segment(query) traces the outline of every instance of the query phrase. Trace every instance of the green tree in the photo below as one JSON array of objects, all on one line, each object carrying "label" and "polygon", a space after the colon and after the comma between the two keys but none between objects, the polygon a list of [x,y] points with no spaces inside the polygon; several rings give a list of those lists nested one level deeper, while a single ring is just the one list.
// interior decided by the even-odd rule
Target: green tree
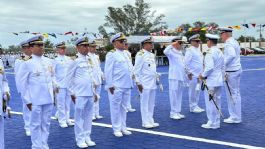
[{"label": "green tree", "polygon": [[[189,38],[195,34],[200,34],[200,39],[201,37],[202,42],[206,42],[206,39],[205,34],[208,32],[213,34],[217,34],[217,30],[212,30],[208,31],[204,30],[201,30],[201,28],[206,28],[212,26],[213,28],[217,28],[218,26],[218,24],[214,22],[211,22],[206,24],[205,22],[197,21],[193,23],[192,24],[192,25],[188,23],[183,24],[179,25],[181,26],[179,27],[183,29],[183,32],[181,33],[176,34],[179,35],[183,35],[187,37],[188,38]],[[190,27],[191,28],[195,29],[193,31],[189,31]]]},{"label": "green tree", "polygon": [[106,17],[105,15],[105,19],[106,23],[104,25],[99,27],[101,34],[105,35],[103,28],[106,27],[111,28],[116,32],[122,32],[128,35],[134,34],[135,35],[145,35],[150,33],[151,32],[156,32],[167,28],[167,24],[162,19],[166,16],[162,14],[156,15],[156,11],[151,11],[151,6],[149,3],[145,3],[144,0],[135,0],[135,5],[132,5],[128,4],[123,6],[122,8],[108,7],[108,11]]},{"label": "green tree", "polygon": [[246,42],[250,42],[250,41],[255,42],[258,40],[254,39],[256,38],[251,36],[246,36],[247,37],[245,38],[246,37],[242,35],[238,38],[239,43],[240,42],[245,42],[246,39],[246,41]]},{"label": "green tree", "polygon": [[44,41],[45,52],[48,53],[53,51],[53,46],[54,46],[52,42],[51,41],[47,39],[47,40]]}]

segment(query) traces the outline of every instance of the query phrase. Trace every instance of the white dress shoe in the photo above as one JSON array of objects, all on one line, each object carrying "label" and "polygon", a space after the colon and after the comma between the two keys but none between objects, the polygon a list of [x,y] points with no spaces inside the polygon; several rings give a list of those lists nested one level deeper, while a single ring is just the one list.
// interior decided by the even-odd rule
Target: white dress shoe
[{"label": "white dress shoe", "polygon": [[196,107],[192,110],[190,111],[193,113],[200,113],[204,111],[204,110],[198,107]]},{"label": "white dress shoe", "polygon": [[239,120],[233,120],[233,119],[229,117],[230,118],[224,119],[224,123],[229,123],[230,124],[237,123],[241,123],[241,121]]},{"label": "white dress shoe", "polygon": [[197,109],[202,112],[206,111],[198,106]]},{"label": "white dress shoe", "polygon": [[58,120],[59,117],[58,114],[59,116],[58,112],[58,110],[55,114],[54,118],[56,119],[54,120]]},{"label": "white dress shoe", "polygon": [[178,116],[180,115],[174,114],[176,115],[171,115],[170,118],[176,120],[180,120],[182,118]]},{"label": "white dress shoe", "polygon": [[80,148],[87,148],[89,146],[85,143],[77,143],[77,146]]},{"label": "white dress shoe", "polygon": [[128,109],[128,112],[135,112],[137,110],[135,109],[132,108]]},{"label": "white dress shoe", "polygon": [[119,137],[123,137],[123,136],[122,132],[118,131],[117,131],[113,133],[115,135],[113,136]]},{"label": "white dress shoe", "polygon": [[70,126],[74,126],[75,124],[75,123],[69,120],[68,122],[67,120],[67,125]]},{"label": "white dress shoe", "polygon": [[211,128],[209,124],[208,123],[206,124],[202,124],[201,127],[206,129],[210,129]]},{"label": "white dress shoe", "polygon": [[62,128],[67,128],[69,126],[65,123],[61,123],[60,126]]},{"label": "white dress shoe", "polygon": [[207,129],[216,129],[220,128],[220,124],[213,124],[213,123],[209,121],[205,124],[202,124],[201,127]]},{"label": "white dress shoe", "polygon": [[153,128],[158,127],[159,127],[159,123],[153,123],[152,126],[153,124]]},{"label": "white dress shoe", "polygon": [[103,117],[104,116],[98,115],[94,117],[97,119],[102,119]]},{"label": "white dress shoe", "polygon": [[182,119],[186,117],[185,116],[179,113],[176,114]]},{"label": "white dress shoe", "polygon": [[31,136],[31,131],[29,130],[25,130],[26,137],[27,136]]},{"label": "white dress shoe", "polygon": [[86,139],[85,143],[86,141],[86,143],[89,147],[94,146],[96,146],[96,143],[89,138],[90,139]]},{"label": "white dress shoe", "polygon": [[147,125],[143,125],[141,126],[147,129],[153,128],[153,125],[151,124],[145,124]]},{"label": "white dress shoe", "polygon": [[208,124],[202,124],[201,127],[207,129],[217,129],[221,127],[219,126],[215,126]]},{"label": "white dress shoe", "polygon": [[132,134],[131,131],[125,130],[124,130],[123,129],[122,134],[127,135],[131,135]]},{"label": "white dress shoe", "polygon": [[96,117],[94,116],[93,115],[92,120],[96,120]]}]

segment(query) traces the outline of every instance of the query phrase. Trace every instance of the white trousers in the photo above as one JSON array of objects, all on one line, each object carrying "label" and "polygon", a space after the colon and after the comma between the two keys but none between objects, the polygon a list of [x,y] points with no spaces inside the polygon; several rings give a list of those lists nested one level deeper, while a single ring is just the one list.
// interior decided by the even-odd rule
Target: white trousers
[{"label": "white trousers", "polygon": [[[226,92],[228,107],[229,114],[232,119],[235,120],[241,121],[241,103],[240,86],[240,79],[242,71],[243,70],[238,70],[240,71],[233,72],[229,72],[227,73],[228,77],[227,81],[232,95],[233,100],[231,99],[230,94],[227,87],[226,83],[224,83]],[[233,101],[234,99],[235,103],[234,105]]]},{"label": "white trousers", "polygon": [[[94,116],[99,116],[100,115],[99,112],[99,103],[100,99],[96,102],[94,102]],[[99,96],[101,92],[101,85],[98,85],[96,88],[96,92]]]},{"label": "white trousers", "polygon": [[32,145],[32,149],[45,149],[49,148],[48,146],[48,142],[49,130],[52,112],[53,108],[53,104],[48,104],[44,105],[36,106],[38,105],[32,105],[31,118],[30,126],[31,130],[31,137]]},{"label": "white trousers", "polygon": [[131,90],[133,89],[130,89],[128,97],[126,100],[126,106],[128,110],[132,108],[131,103]]},{"label": "white trousers", "polygon": [[174,80],[170,79],[169,82],[169,95],[171,108],[170,115],[175,115],[173,114],[179,113],[181,112],[182,98],[182,93],[184,88],[183,83],[183,81]]},{"label": "white trousers", "polygon": [[[200,87],[199,89],[201,81],[198,81],[198,78],[194,77],[192,77],[192,80],[189,80],[189,103],[190,111],[193,111],[198,105],[200,93]],[[198,86],[199,84],[199,88]]]},{"label": "white trousers", "polygon": [[109,94],[108,92],[110,103],[110,107],[111,119],[112,127],[114,132],[126,130],[126,123],[127,113],[126,102],[130,95],[130,90],[132,89],[126,88],[115,88],[114,94],[112,95],[108,90]]},{"label": "white trousers", "polygon": [[75,104],[75,126],[74,126],[76,142],[79,143],[85,143],[86,138],[87,139],[90,139],[90,137],[92,126],[92,118],[93,114],[94,98],[91,96],[77,96]]},{"label": "white trousers", "polygon": [[4,141],[4,119],[0,114],[0,149],[4,149],[5,148]]},{"label": "white trousers", "polygon": [[[210,122],[212,126],[219,127],[220,125],[220,114],[217,109],[212,100],[210,102],[209,99],[209,95],[207,89],[205,88],[204,92],[206,108],[206,112],[208,120],[208,122]],[[209,90],[212,90],[213,92],[214,99],[216,102],[220,110],[221,110],[221,88],[223,87],[212,87],[208,86]]]},{"label": "white trousers", "polygon": [[[24,127],[25,130],[29,131],[30,129],[31,114],[31,111],[30,111],[25,103],[23,103],[23,113]],[[21,98],[23,98],[22,96]]]},{"label": "white trousers", "polygon": [[70,116],[70,110],[71,98],[70,94],[68,90],[64,88],[60,88],[58,93],[56,95],[57,104],[58,120],[60,124],[66,123],[69,120]]},{"label": "white trousers", "polygon": [[142,125],[146,125],[150,124],[149,125],[154,123],[153,114],[154,114],[155,100],[156,90],[154,89],[143,89],[143,91],[140,95],[141,99],[140,101],[141,105],[141,113],[142,121]]}]

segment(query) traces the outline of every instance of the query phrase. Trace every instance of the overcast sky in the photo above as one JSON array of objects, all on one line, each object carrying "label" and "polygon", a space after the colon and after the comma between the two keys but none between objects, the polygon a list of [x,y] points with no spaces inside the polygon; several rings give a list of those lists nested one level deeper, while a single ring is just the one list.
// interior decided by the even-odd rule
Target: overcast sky
[{"label": "overcast sky", "polygon": [[[5,47],[9,45],[17,44],[32,35],[22,35],[16,36],[11,33],[14,32],[19,32],[28,30],[32,32],[49,32],[60,33],[68,31],[83,32],[86,27],[88,31],[97,32],[98,26],[103,24],[105,16],[107,12],[107,7],[111,6],[116,7],[120,7],[126,3],[133,4],[135,0],[0,0],[0,44]],[[194,21],[215,22],[222,26],[241,25],[245,19],[247,23],[265,24],[265,0],[254,1],[248,0],[222,0],[222,1],[206,0],[146,0],[146,2],[150,3],[153,10],[166,15],[165,20],[170,28],[174,29],[179,25],[183,23],[193,23]],[[258,37],[257,28],[246,29],[246,34]],[[60,40],[66,40],[61,35],[56,41],[53,37],[49,37],[53,42],[57,42]],[[240,31],[235,31],[235,35],[238,36],[245,33],[243,29]]]}]

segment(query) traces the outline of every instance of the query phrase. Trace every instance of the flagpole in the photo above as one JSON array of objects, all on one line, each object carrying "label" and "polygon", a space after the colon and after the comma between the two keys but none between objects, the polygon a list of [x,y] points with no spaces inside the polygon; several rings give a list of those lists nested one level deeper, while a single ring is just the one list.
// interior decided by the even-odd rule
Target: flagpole
[{"label": "flagpole", "polygon": [[[246,27],[244,27],[244,32],[245,36],[244,40],[245,44],[245,51],[244,49],[246,55],[246,49],[247,45],[246,40]],[[246,24],[246,20],[244,18],[244,24]]]},{"label": "flagpole", "polygon": [[259,27],[260,26],[260,38],[259,47],[261,47],[262,34],[262,30],[261,29],[262,29],[262,25],[260,23]]}]

